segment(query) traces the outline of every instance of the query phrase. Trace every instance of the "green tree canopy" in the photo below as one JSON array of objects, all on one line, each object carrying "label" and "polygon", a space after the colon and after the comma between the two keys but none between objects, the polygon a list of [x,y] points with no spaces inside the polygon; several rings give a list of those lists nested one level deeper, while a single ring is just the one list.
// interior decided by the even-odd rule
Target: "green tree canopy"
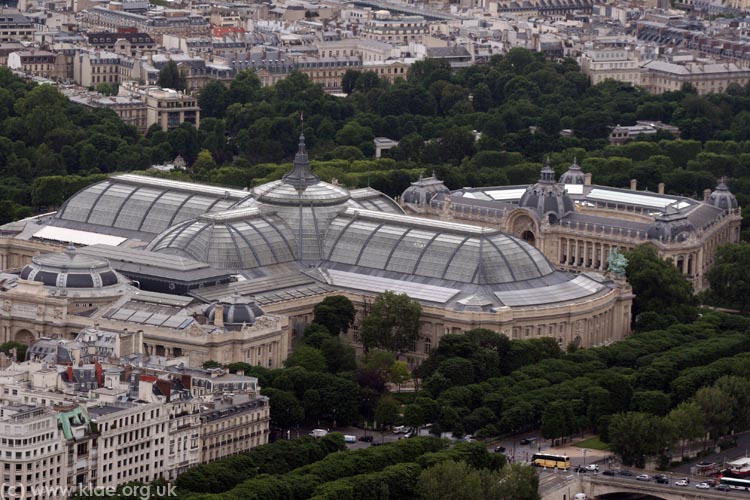
[{"label": "green tree canopy", "polygon": [[671,263],[660,258],[652,245],[642,245],[625,254],[629,262],[626,271],[626,278],[633,288],[635,296],[633,307],[633,318],[644,312],[653,311],[663,315],[670,315],[680,322],[692,321],[698,315],[695,307],[696,301],[691,284],[683,274]]},{"label": "green tree canopy", "polygon": [[723,304],[729,307],[738,307],[742,313],[746,313],[750,304],[750,245],[746,241],[741,243],[724,245],[717,250],[714,263],[706,275],[709,280],[712,294]]},{"label": "green tree canopy", "polygon": [[329,332],[335,335],[346,334],[348,330],[352,325],[354,321],[356,313],[354,306],[348,298],[342,295],[333,295],[325,298],[313,308],[314,317],[313,322],[325,326]]},{"label": "green tree canopy", "polygon": [[413,342],[417,341],[419,334],[421,311],[421,305],[404,294],[397,294],[387,291],[377,297],[373,304],[370,312],[363,322],[360,334],[365,349],[380,348],[396,353],[401,353],[407,351]]},{"label": "green tree canopy", "polygon": [[186,90],[186,77],[181,68],[179,68],[176,62],[170,59],[160,70],[157,80],[157,85],[163,88],[167,88],[182,91]]}]

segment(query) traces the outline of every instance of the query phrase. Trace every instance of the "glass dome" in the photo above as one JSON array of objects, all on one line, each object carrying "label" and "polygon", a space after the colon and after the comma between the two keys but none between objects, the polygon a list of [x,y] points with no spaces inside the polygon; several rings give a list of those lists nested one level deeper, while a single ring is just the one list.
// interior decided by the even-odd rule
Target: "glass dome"
[{"label": "glass dome", "polygon": [[273,214],[263,214],[256,208],[243,208],[216,213],[206,214],[198,218],[181,223],[158,235],[147,248],[149,250],[189,257],[209,264],[218,269],[247,269],[291,261],[297,259],[295,237],[283,220]]},{"label": "glass dome", "polygon": [[449,281],[478,284],[497,284],[541,278],[555,272],[550,263],[536,248],[519,239],[496,230],[467,225],[403,216],[392,216],[375,212],[350,209],[332,222],[324,245],[324,257],[327,263],[364,267],[386,272],[419,276]]}]

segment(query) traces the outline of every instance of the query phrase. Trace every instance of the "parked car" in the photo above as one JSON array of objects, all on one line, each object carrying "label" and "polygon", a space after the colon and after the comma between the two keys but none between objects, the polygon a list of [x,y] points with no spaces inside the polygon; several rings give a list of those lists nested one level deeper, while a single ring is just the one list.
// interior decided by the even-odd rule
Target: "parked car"
[{"label": "parked car", "polygon": [[621,470],[620,473],[620,475],[630,477],[634,476],[634,474],[632,471],[626,470]]},{"label": "parked car", "polygon": [[669,480],[666,475],[663,474],[659,474],[654,476],[654,481],[660,484],[668,484]]},{"label": "parked car", "polygon": [[406,431],[406,427],[404,426],[397,426],[393,428],[393,432],[394,434],[398,434],[405,433]]},{"label": "parked car", "polygon": [[603,475],[608,476],[615,476],[615,471],[610,469],[607,469],[602,472]]},{"label": "parked car", "polygon": [[506,447],[502,446],[497,446],[494,448],[494,452],[497,453],[503,453],[506,451]]},{"label": "parked car", "polygon": [[324,429],[313,429],[309,434],[310,436],[318,438],[319,437],[323,437],[327,435],[328,431]]},{"label": "parked car", "polygon": [[636,475],[636,479],[640,481],[650,481],[651,477],[647,474],[641,474],[637,476]]},{"label": "parked car", "polygon": [[585,467],[587,470],[592,471],[598,471],[599,469],[599,468],[598,464],[593,464],[593,463],[586,466]]},{"label": "parked car", "polygon": [[574,471],[580,473],[585,473],[589,471],[585,468],[586,467],[581,466],[579,466],[575,468]]},{"label": "parked car", "polygon": [[708,483],[704,482],[700,482],[702,483],[697,483],[695,487],[699,489],[710,489],[711,487]]},{"label": "parked car", "polygon": [[530,445],[536,442],[537,438],[525,438],[520,440],[520,444],[523,445]]},{"label": "parked car", "polygon": [[356,443],[357,440],[356,436],[352,435],[344,435],[344,439],[345,443]]},{"label": "parked car", "polygon": [[685,487],[689,484],[687,480],[685,479],[681,479],[675,482],[676,487],[677,486],[681,486]]},{"label": "parked car", "polygon": [[373,442],[373,437],[374,436],[370,435],[359,436],[358,440],[362,442]]},{"label": "parked car", "polygon": [[718,491],[731,491],[731,487],[725,484],[720,484],[715,487],[715,489]]}]

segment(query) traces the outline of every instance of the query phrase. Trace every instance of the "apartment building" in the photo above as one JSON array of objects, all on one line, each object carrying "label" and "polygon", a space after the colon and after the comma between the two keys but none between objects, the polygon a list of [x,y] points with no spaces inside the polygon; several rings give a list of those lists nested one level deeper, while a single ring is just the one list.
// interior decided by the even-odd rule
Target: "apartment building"
[{"label": "apartment building", "polygon": [[425,37],[428,33],[428,28],[427,23],[422,16],[392,16],[386,11],[382,11],[379,15],[363,24],[359,33],[362,39],[376,40],[387,43],[397,45],[407,45],[410,43],[422,43]]},{"label": "apartment building", "polygon": [[659,94],[670,91],[679,91],[685,83],[694,86],[699,95],[715,93],[720,93],[726,90],[727,86],[734,83],[744,87],[750,80],[750,69],[738,66],[734,63],[722,63],[690,62],[683,64],[659,60],[651,60],[641,66],[641,85],[648,91],[655,94]]},{"label": "apartment building", "polygon": [[77,90],[70,92],[63,90],[63,93],[72,101],[88,107],[109,109],[116,113],[124,123],[134,126],[140,133],[144,133],[148,130],[147,119],[147,110],[145,102],[140,99],[127,96],[104,96],[95,92],[81,92]]},{"label": "apartment building", "polygon": [[48,51],[35,49],[12,52],[8,55],[7,66],[13,70],[20,71],[26,74],[59,81],[66,79],[66,62],[65,55]]},{"label": "apartment building", "polygon": [[31,19],[21,14],[15,13],[3,13],[0,13],[0,42],[7,42],[25,40],[31,40],[35,30],[34,24]]},{"label": "apartment building", "polygon": [[[16,488],[23,485],[25,498],[43,498],[35,493],[45,487],[76,487],[82,484],[97,487],[114,487],[131,482],[150,482],[156,479],[173,480],[191,466],[243,452],[268,442],[270,414],[268,398],[259,395],[257,379],[223,371],[185,368],[183,360],[124,355],[121,351],[118,365],[108,362],[82,366],[78,374],[73,375],[73,366],[58,371],[52,361],[68,354],[73,358],[91,351],[96,341],[91,335],[86,343],[83,334],[75,341],[42,341],[31,348],[45,360],[15,364],[0,372],[0,423],[4,494],[20,493]],[[122,345],[127,346],[134,337],[123,339]],[[40,372],[51,376],[39,377]]]},{"label": "apartment building", "polygon": [[122,28],[115,32],[95,32],[87,34],[87,43],[96,49],[100,50],[129,55],[134,57],[155,50],[157,44],[152,37],[147,33],[138,32],[135,28]]},{"label": "apartment building", "polygon": [[95,87],[102,83],[115,84],[119,84],[121,80],[121,55],[109,52],[98,51],[94,52],[81,52],[74,59],[74,65],[73,70],[75,83],[85,87]]},{"label": "apartment building", "polygon": [[607,79],[612,79],[624,82],[630,83],[635,86],[641,84],[641,79],[640,62],[636,54],[631,50],[624,48],[603,48],[599,49],[587,49],[579,59],[581,70],[590,80],[593,86]]},{"label": "apartment building", "polygon": [[50,498],[63,498],[62,495],[48,496],[41,494],[44,489],[66,486],[67,468],[65,459],[67,454],[62,434],[58,427],[57,413],[50,409],[35,405],[14,403],[0,406],[0,464],[2,464],[2,482],[0,498],[24,498],[30,500],[38,500]]},{"label": "apartment building", "polygon": [[322,87],[327,92],[339,92],[342,88],[341,82],[344,74],[349,70],[362,70],[362,64],[360,58],[356,56],[322,57],[311,57],[303,56],[296,60],[297,70],[308,75],[314,82]]},{"label": "apartment building", "polygon": [[149,87],[144,90],[142,96],[146,106],[146,119],[147,129],[157,123],[164,131],[176,127],[185,122],[193,124],[197,129],[200,125],[200,109],[198,105],[197,98],[171,89],[164,89],[157,87]]}]

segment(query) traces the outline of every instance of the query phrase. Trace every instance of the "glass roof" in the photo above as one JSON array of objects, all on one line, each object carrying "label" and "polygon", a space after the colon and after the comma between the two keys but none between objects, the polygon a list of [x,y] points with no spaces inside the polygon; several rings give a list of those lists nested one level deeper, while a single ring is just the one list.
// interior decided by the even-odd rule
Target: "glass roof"
[{"label": "glass roof", "polygon": [[366,275],[332,269],[326,271],[331,283],[336,286],[379,293],[390,291],[397,293],[405,293],[414,299],[440,303],[445,303],[461,292],[461,290],[424,284]]},{"label": "glass roof", "polygon": [[653,195],[641,194],[634,192],[618,191],[599,188],[596,188],[591,190],[587,196],[588,199],[635,205],[659,208],[664,208],[669,205],[673,204],[679,200],[673,198],[669,198]]},{"label": "glass roof", "polygon": [[487,230],[480,227],[400,216],[391,216],[383,213],[350,209],[345,213],[333,220],[326,235],[323,251],[323,259],[330,262],[458,282],[481,284],[492,284],[526,280],[545,276],[554,272],[553,268],[542,254],[532,246],[518,239],[495,230]]},{"label": "glass roof", "polygon": [[224,210],[241,199],[248,196],[248,192],[156,178],[128,174],[112,177],[99,183],[86,187],[68,199],[54,217],[58,219],[79,223],[80,227],[74,229],[84,229],[91,225],[155,234],[162,232],[172,225],[198,216],[210,211]]},{"label": "glass roof", "polygon": [[344,188],[331,184],[322,181],[307,187],[302,192],[298,192],[292,185],[286,183],[282,180],[278,180],[261,185],[257,187],[253,190],[253,195],[258,201],[271,204],[293,204],[298,205],[300,202],[306,205],[344,204],[350,197],[349,192]]},{"label": "glass roof", "polygon": [[524,290],[519,290],[495,292],[495,295],[507,306],[524,306],[562,302],[577,299],[591,295],[605,288],[605,285],[596,282],[585,276],[577,276],[573,280],[544,287],[535,288]]},{"label": "glass roof", "polygon": [[176,225],[156,237],[147,248],[148,250],[189,257],[209,264],[218,269],[247,269],[291,261],[297,258],[295,251],[296,245],[294,235],[280,218],[274,215],[262,215],[255,209],[239,209],[215,215],[211,214]]}]

